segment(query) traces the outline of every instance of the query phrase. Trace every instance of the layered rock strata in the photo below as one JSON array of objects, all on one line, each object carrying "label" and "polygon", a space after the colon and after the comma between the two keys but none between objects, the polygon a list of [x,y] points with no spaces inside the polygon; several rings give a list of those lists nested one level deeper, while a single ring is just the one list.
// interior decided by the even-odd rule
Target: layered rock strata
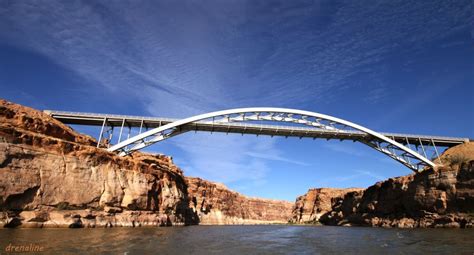
[{"label": "layered rock strata", "polygon": [[[471,228],[474,224],[474,142],[469,142],[449,149],[440,157],[442,165],[434,169],[429,168],[420,173],[389,179],[378,183],[364,190],[355,190],[347,192],[344,196],[331,200],[331,207],[328,211],[328,203],[315,210],[327,211],[316,220],[326,225],[400,227],[406,228],[423,227],[442,227]],[[296,208],[293,212],[293,219],[298,219],[299,209],[307,213],[309,211],[297,201]],[[314,191],[309,192],[310,201],[317,201],[320,197],[311,195]],[[310,217],[310,214],[306,213],[304,217]]]},{"label": "layered rock strata", "polygon": [[362,189],[353,188],[351,189],[320,188],[319,188],[315,189],[311,189],[304,195],[298,197],[293,208],[292,213],[291,223],[312,223],[317,224],[321,216],[331,211],[334,205],[338,203],[343,199],[345,194],[355,191],[362,191]]},{"label": "layered rock strata", "polygon": [[255,198],[251,198],[230,190],[222,184],[206,181],[199,178],[186,178],[188,185],[188,192],[190,199],[190,206],[197,215],[201,224],[213,225],[230,224],[248,224],[287,223],[291,216],[293,204],[286,201],[274,200]]}]

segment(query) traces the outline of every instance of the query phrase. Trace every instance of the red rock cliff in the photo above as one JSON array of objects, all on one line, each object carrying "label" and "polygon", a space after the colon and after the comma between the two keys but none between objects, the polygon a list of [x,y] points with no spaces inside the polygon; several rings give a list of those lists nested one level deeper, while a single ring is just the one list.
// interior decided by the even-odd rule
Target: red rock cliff
[{"label": "red rock cliff", "polygon": [[172,164],[170,157],[156,156],[137,153],[129,157],[119,157],[102,149],[95,148],[96,141],[91,137],[79,134],[67,126],[38,111],[1,100],[0,105],[0,206],[3,210],[2,221],[6,226],[78,226],[87,225],[91,226],[166,225],[187,223],[187,200],[186,186],[181,170]]},{"label": "red rock cliff", "polygon": [[285,201],[274,200],[255,198],[251,198],[230,190],[222,184],[214,183],[197,178],[191,178],[186,178],[188,185],[188,192],[190,199],[190,206],[197,215],[201,224],[244,224],[275,223],[287,223],[290,218],[293,203]]},{"label": "red rock cliff", "polygon": [[344,198],[344,195],[350,192],[356,191],[360,191],[363,189],[350,188],[352,189],[316,188],[318,189],[310,189],[305,195],[299,196],[296,200],[294,207],[292,211],[291,223],[317,223],[320,217],[325,214],[332,210],[333,206],[337,203]]},{"label": "red rock cliff", "polygon": [[[330,225],[352,225],[413,228],[411,227],[473,227],[474,220],[474,143],[470,142],[448,149],[441,157],[443,165],[434,169],[427,169],[420,173],[389,179],[378,183],[362,191],[352,191],[339,198],[331,200],[331,207],[328,211],[328,203],[322,206],[316,205],[317,210],[325,212],[319,217],[319,222]],[[298,209],[306,213],[302,215],[308,215],[316,209],[308,210],[302,205],[299,199],[296,203],[297,212],[293,214],[293,219],[298,219]],[[319,196],[312,196],[311,191],[306,195],[309,201],[318,201]]]}]

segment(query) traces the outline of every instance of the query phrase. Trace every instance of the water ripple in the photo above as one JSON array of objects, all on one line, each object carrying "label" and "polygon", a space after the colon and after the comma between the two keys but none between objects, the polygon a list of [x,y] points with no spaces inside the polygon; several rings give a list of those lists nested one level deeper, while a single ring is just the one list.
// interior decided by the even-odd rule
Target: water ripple
[{"label": "water ripple", "polygon": [[7,245],[27,245],[31,244],[43,246],[45,251],[40,254],[165,254],[282,254],[379,254],[384,253],[407,254],[473,254],[474,248],[473,234],[474,230],[470,229],[463,230],[455,229],[394,229],[343,227],[299,226],[195,226],[191,227],[147,228],[78,229],[0,229],[0,254],[4,253]]}]

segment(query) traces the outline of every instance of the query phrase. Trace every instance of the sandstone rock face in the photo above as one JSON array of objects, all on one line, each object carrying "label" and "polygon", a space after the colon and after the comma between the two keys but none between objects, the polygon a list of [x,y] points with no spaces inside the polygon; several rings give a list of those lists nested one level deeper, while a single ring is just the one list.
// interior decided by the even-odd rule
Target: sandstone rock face
[{"label": "sandstone rock face", "polygon": [[[326,204],[320,207],[327,211],[319,217],[319,222],[330,225],[340,225],[349,226],[353,225],[409,228],[416,227],[459,227],[466,228],[474,226],[474,143],[470,142],[449,149],[440,157],[443,165],[434,169],[427,169],[420,173],[394,178],[379,182],[363,191],[354,191],[346,193],[342,199],[336,199],[329,210]],[[294,212],[292,217],[298,219],[298,215]],[[309,196],[312,201],[318,196]]]},{"label": "sandstone rock face", "polygon": [[[215,196],[205,198],[206,203],[194,204],[189,199],[202,200],[198,194],[188,195],[188,191],[195,191],[189,185],[181,170],[174,165],[170,157],[162,155],[151,155],[138,152],[126,157],[120,157],[103,149],[96,148],[96,141],[91,137],[79,134],[67,126],[38,111],[2,100],[0,101],[0,226],[11,227],[99,227],[128,226],[163,226],[205,223],[220,224],[257,221],[269,223],[287,217],[286,211],[278,212],[279,204],[267,204],[257,199],[248,199],[220,186],[217,193],[209,192]],[[211,214],[201,214],[203,205],[223,210],[210,210]],[[214,185],[210,182],[202,181],[209,187]]]},{"label": "sandstone rock face", "polygon": [[311,189],[304,195],[297,198],[294,206],[292,212],[291,223],[317,223],[320,217],[330,211],[331,211],[334,205],[344,198],[344,195],[350,192],[356,191],[360,191],[363,189],[357,189],[355,188],[349,189],[320,188],[316,189]]},{"label": "sandstone rock face", "polygon": [[[9,213],[3,213],[2,217],[7,225],[10,218],[36,222],[37,217],[29,219],[26,211],[31,211],[45,216],[41,218],[42,226],[81,226],[62,218],[51,219],[49,215],[57,215],[56,210],[94,210],[90,215],[94,215],[106,208],[119,208],[119,210],[108,210],[103,218],[108,220],[98,221],[97,225],[119,225],[124,226],[133,224],[135,215],[129,212],[117,213],[123,210],[137,210],[153,212],[152,216],[148,216],[150,224],[163,225],[192,223],[187,221],[187,201],[186,186],[181,170],[174,166],[169,157],[136,154],[128,158],[121,158],[95,147],[53,138],[18,129],[12,130],[12,134],[21,134],[19,138],[1,134],[7,142],[0,143],[0,207]],[[22,143],[18,144],[12,143],[16,139],[27,139],[35,142],[30,145]],[[10,131],[2,122],[2,132]],[[75,219],[81,219],[81,213],[74,213]],[[74,150],[64,150],[69,147],[74,147]],[[70,214],[65,211],[64,215]]]},{"label": "sandstone rock face", "polygon": [[230,190],[222,184],[214,183],[197,178],[187,177],[188,190],[190,207],[197,216],[200,224],[212,225],[235,224],[287,223],[291,216],[291,211],[294,204],[286,201],[252,198],[244,196],[236,192]]}]

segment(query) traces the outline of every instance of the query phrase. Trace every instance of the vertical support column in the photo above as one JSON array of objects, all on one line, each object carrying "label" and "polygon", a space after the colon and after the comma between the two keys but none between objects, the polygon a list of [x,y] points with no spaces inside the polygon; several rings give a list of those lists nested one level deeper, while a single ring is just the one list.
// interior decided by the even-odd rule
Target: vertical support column
[{"label": "vertical support column", "polygon": [[440,157],[440,156],[436,147],[435,143],[433,139],[431,139],[431,141],[433,145],[435,152],[437,156],[438,161],[441,165],[442,163]]},{"label": "vertical support column", "polygon": [[212,117],[212,121],[211,134],[213,133],[214,129],[214,127],[215,117]]},{"label": "vertical support column", "polygon": [[121,141],[121,140],[123,129],[125,122],[125,118],[123,118],[119,134],[118,143],[122,142]]},{"label": "vertical support column", "polygon": [[109,149],[111,142],[112,144],[112,140],[114,132],[114,127],[111,123],[111,129],[109,130],[110,132],[109,137],[109,141],[107,146]]},{"label": "vertical support column", "polygon": [[411,149],[409,141],[407,137],[405,137],[405,140],[407,144],[408,148],[410,148]]},{"label": "vertical support column", "polygon": [[426,152],[422,143],[421,138],[418,137],[418,139],[420,143],[423,153],[425,158],[428,159],[427,154],[426,156]]},{"label": "vertical support column", "polygon": [[[410,145],[409,141],[407,137],[405,137],[405,139],[407,143],[407,147],[410,149],[411,149],[410,146]],[[405,157],[409,164],[411,164],[410,157]]]},{"label": "vertical support column", "polygon": [[[392,154],[396,157],[399,157],[395,150],[397,149],[389,145],[389,149],[390,147],[391,149]],[[391,137],[394,142],[395,140],[394,136],[393,135],[392,137]]]},{"label": "vertical support column", "polygon": [[98,140],[97,144],[97,148],[101,147],[100,146],[100,145],[102,138],[104,129],[107,119],[105,116],[103,122],[101,129]]},{"label": "vertical support column", "polygon": [[131,133],[131,129],[132,129],[131,125],[128,125],[128,128],[127,141],[130,137]]},{"label": "vertical support column", "polygon": [[142,119],[140,124],[139,133],[140,134],[141,134],[143,125],[144,124],[144,120]]}]

